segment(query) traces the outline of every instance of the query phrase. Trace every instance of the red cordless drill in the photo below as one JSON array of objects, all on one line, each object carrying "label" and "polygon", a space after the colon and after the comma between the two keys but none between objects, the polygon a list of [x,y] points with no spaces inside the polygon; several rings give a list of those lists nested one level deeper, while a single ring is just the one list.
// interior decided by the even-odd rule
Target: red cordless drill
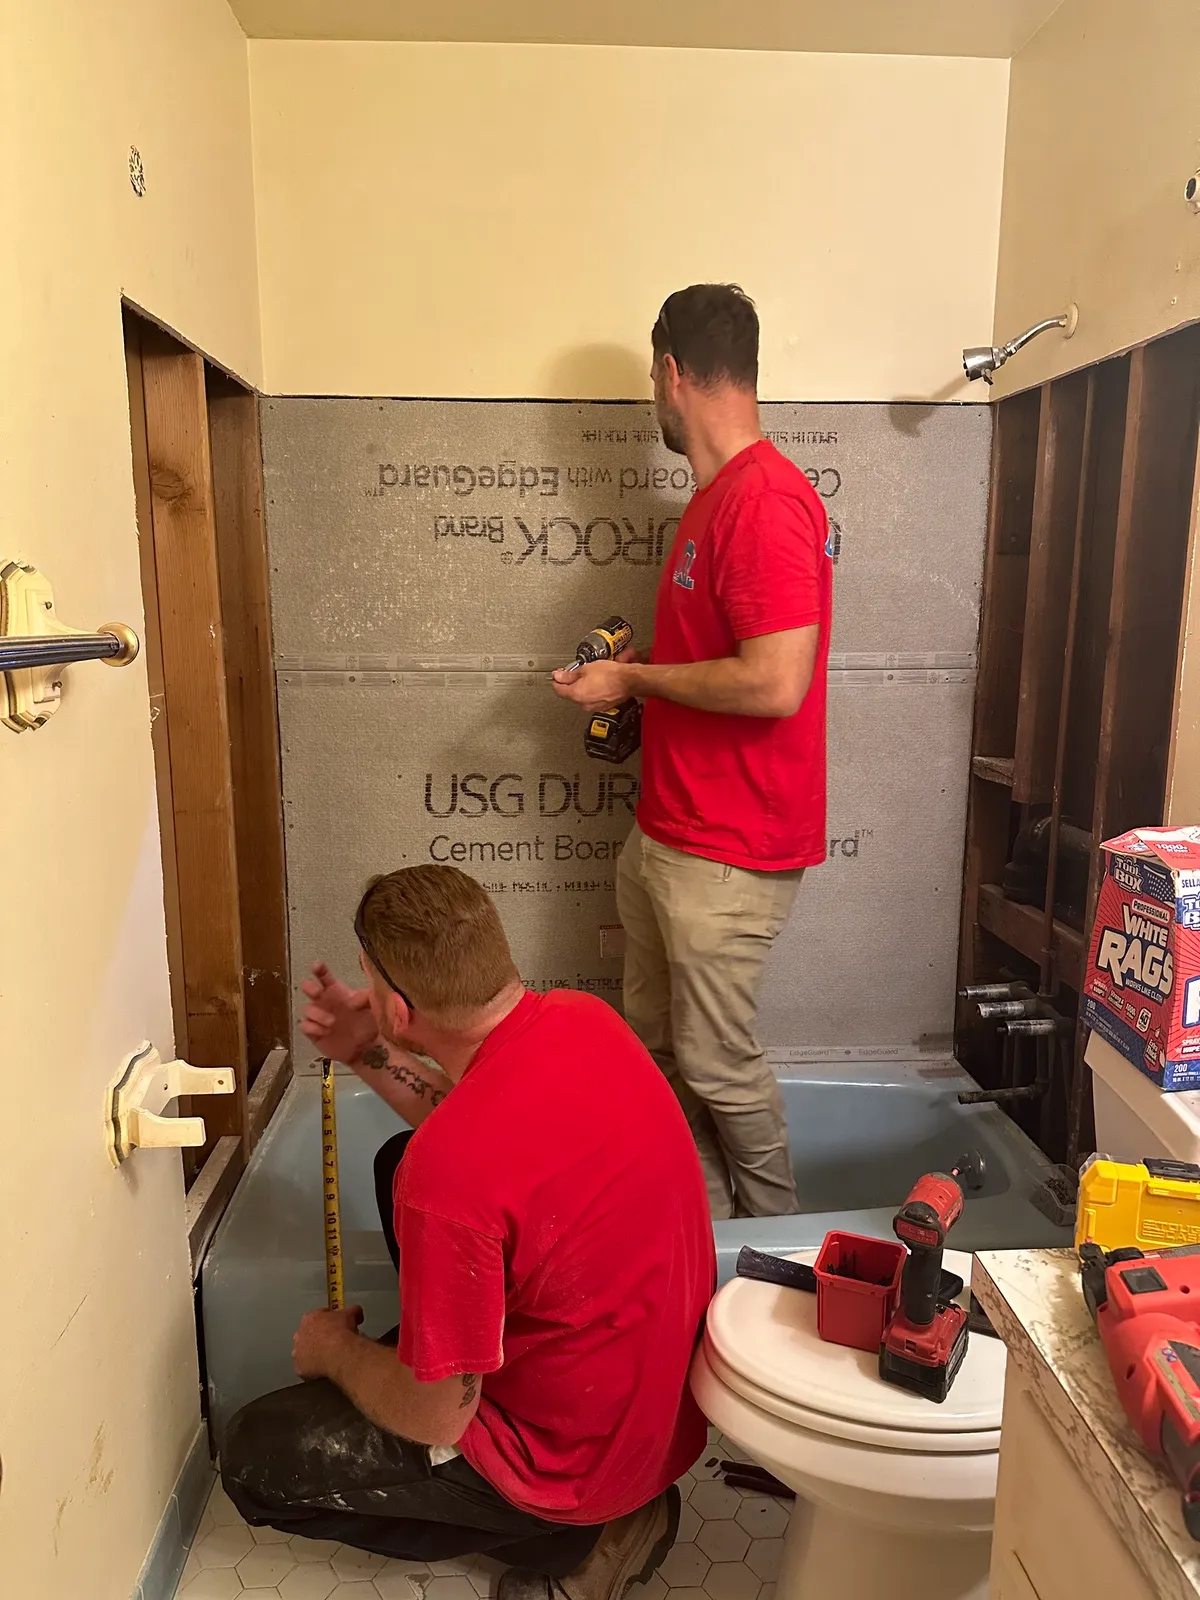
[{"label": "red cordless drill", "polygon": [[1190,1536],[1200,1541],[1200,1247],[1191,1245],[1146,1256],[1134,1247],[1106,1252],[1090,1241],[1080,1248],[1083,1293],[1098,1329],[1119,1398],[1128,1417],[1151,1455],[1164,1458],[1182,1492],[1182,1514]]},{"label": "red cordless drill", "polygon": [[942,1260],[946,1236],[963,1209],[963,1192],[955,1176],[933,1172],[920,1178],[893,1220],[894,1232],[910,1249],[901,1280],[900,1305],[886,1329],[878,1360],[881,1378],[940,1403],[944,1401],[965,1356],[968,1342],[968,1315],[959,1304],[941,1298]]}]

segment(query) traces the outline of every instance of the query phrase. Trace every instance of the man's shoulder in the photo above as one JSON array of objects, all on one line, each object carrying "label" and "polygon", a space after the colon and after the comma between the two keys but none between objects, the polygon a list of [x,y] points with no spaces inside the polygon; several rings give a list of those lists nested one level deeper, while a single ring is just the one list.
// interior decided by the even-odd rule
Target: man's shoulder
[{"label": "man's shoulder", "polygon": [[752,508],[767,516],[801,517],[818,528],[824,518],[824,510],[819,497],[805,472],[770,443],[764,440],[762,448],[754,450],[741,468],[732,478],[721,509],[723,514],[731,519]]},{"label": "man's shoulder", "polygon": [[[571,989],[555,989],[546,994],[530,1027],[511,1043],[515,1054],[508,1062],[501,1076],[506,1085],[513,1082],[514,1073],[525,1081],[554,1079],[562,1095],[587,1098],[597,1082],[596,1070],[602,1066],[608,1074],[645,1073],[657,1078],[660,1073],[640,1040],[614,1007],[596,995]],[[585,1068],[582,1072],[563,1073],[568,1067]]]},{"label": "man's shoulder", "polygon": [[575,1035],[584,1038],[600,1035],[627,1041],[633,1051],[641,1048],[636,1036],[622,1018],[606,1001],[595,995],[572,989],[554,989],[547,994],[529,1031],[549,1036]]},{"label": "man's shoulder", "polygon": [[573,1016],[577,1014],[603,1012],[615,1017],[616,1013],[600,998],[588,992],[570,988],[554,988],[545,993],[541,1009],[542,1014]]},{"label": "man's shoulder", "polygon": [[[538,1106],[538,1126],[560,1121],[565,1133],[580,1116],[597,1129],[617,1117],[621,1092],[634,1089],[645,1097],[645,1115],[652,1117],[660,1085],[671,1108],[678,1105],[650,1056],[624,1019],[604,999],[565,988],[544,995],[531,1022],[481,1066],[482,1076],[473,1081],[471,1073],[420,1126],[405,1152],[399,1198],[407,1206],[465,1220],[490,1213],[491,1200],[509,1184],[510,1142],[523,1140],[532,1102]],[[568,1140],[553,1145],[553,1160],[572,1160]]]}]

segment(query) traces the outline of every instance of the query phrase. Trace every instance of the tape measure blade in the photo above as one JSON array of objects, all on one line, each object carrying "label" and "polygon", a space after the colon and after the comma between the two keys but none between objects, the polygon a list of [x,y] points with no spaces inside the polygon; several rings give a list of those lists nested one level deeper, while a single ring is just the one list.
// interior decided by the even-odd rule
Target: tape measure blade
[{"label": "tape measure blade", "polygon": [[334,1070],[331,1060],[323,1060],[321,1072],[322,1172],[327,1300],[330,1309],[341,1309],[344,1304],[343,1260],[341,1247],[340,1206]]}]

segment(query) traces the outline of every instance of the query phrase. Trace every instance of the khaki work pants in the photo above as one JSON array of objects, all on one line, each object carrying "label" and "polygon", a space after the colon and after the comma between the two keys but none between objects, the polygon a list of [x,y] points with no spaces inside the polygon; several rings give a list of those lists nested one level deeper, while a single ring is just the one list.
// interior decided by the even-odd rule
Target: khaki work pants
[{"label": "khaki work pants", "polygon": [[783,1215],[798,1209],[781,1094],[755,1034],[756,1006],[765,960],[790,911],[803,871],[757,872],[718,863],[662,845],[644,836],[636,824],[619,858],[616,905],[625,930],[624,1003],[626,1018],[673,1086],[691,1126],[705,1174],[713,1218]]}]

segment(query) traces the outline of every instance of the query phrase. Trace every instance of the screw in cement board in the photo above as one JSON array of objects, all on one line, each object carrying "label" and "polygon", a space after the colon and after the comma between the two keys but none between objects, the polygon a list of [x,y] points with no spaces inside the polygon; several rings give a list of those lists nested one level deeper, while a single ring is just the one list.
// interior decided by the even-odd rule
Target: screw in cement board
[{"label": "screw in cement board", "polygon": [[330,1309],[342,1309],[344,1302],[343,1262],[342,1257],[334,1069],[329,1058],[321,1062],[321,1108],[323,1197],[325,1253],[328,1305]]}]

